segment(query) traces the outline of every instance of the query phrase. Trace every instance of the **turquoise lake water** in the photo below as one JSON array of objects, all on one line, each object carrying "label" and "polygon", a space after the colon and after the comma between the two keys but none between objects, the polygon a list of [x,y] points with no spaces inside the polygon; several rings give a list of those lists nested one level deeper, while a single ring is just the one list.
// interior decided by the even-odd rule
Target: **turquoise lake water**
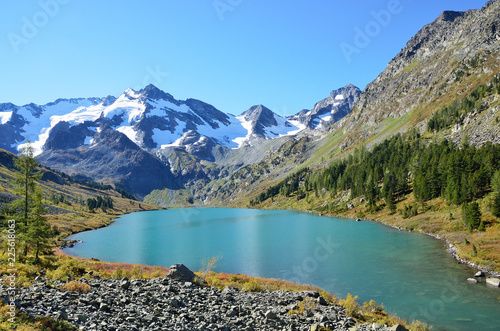
[{"label": "turquoise lake water", "polygon": [[193,270],[200,270],[202,259],[222,254],[223,258],[218,263],[216,271],[285,279],[297,282],[317,285],[342,297],[349,293],[358,295],[360,303],[372,299],[379,303],[383,303],[387,311],[409,320],[418,319],[434,326],[434,330],[500,330],[500,289],[488,287],[484,284],[470,284],[466,280],[476,272],[458,263],[446,252],[444,243],[424,235],[399,231],[374,222],[357,222],[350,220],[317,216],[312,214],[292,211],[273,211],[238,209],[177,209],[136,213],[123,216],[109,227],[77,234],[70,237],[84,242],[64,251],[69,254],[82,257],[93,257],[107,261],[167,266],[180,262]]}]

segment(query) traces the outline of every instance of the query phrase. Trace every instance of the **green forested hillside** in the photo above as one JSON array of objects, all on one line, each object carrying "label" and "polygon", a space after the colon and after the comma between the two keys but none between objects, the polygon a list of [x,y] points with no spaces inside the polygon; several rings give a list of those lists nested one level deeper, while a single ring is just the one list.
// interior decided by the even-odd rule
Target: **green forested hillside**
[{"label": "green forested hillside", "polygon": [[296,196],[300,199],[309,195],[319,196],[323,192],[328,192],[330,196],[335,196],[340,192],[349,191],[351,199],[365,197],[371,210],[386,207],[394,211],[396,202],[409,193],[413,193],[415,200],[423,205],[427,201],[440,197],[452,204],[458,205],[481,198],[492,191],[492,187],[497,187],[500,183],[496,183],[500,178],[500,146],[488,143],[481,147],[466,145],[456,146],[446,139],[436,144],[432,142],[427,145],[425,140],[421,139],[412,140],[401,135],[397,135],[377,145],[372,151],[367,151],[364,147],[357,150],[347,158],[333,162],[330,166],[320,171],[301,170],[278,184],[269,188],[250,202],[254,206],[279,194],[285,197]]}]

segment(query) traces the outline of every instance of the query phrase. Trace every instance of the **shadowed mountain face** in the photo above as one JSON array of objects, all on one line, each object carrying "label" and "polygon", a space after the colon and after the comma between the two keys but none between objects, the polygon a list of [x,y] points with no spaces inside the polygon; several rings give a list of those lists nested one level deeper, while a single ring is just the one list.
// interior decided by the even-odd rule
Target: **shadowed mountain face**
[{"label": "shadowed mountain face", "polygon": [[70,173],[83,175],[99,181],[114,182],[141,198],[155,189],[175,189],[179,188],[169,168],[154,156],[140,148],[125,135],[109,128],[105,128],[95,135],[94,142],[91,146],[82,146],[75,148],[58,149],[45,152],[38,157],[42,164],[49,164],[52,168]]}]

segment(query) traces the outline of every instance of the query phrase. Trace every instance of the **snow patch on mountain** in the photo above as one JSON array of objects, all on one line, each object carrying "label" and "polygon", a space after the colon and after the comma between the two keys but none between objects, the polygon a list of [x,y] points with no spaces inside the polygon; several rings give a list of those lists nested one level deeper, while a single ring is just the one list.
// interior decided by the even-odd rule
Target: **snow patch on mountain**
[{"label": "snow patch on mountain", "polygon": [[[24,137],[31,142],[35,155],[39,155],[43,151],[43,147],[49,136],[51,129],[63,119],[70,121],[76,116],[72,114],[74,109],[87,108],[95,103],[89,99],[72,99],[68,100],[64,99],[39,107],[35,108],[35,105],[29,105],[23,106],[17,109],[17,114],[23,117],[23,118],[27,124],[23,126],[24,133]],[[27,146],[25,143],[18,145],[18,150]],[[50,116],[45,115],[50,113]]]},{"label": "snow patch on mountain", "polygon": [[192,110],[185,104],[183,104],[177,105],[169,101],[165,100],[148,100],[148,102],[153,108],[150,110],[149,115],[152,116],[158,116],[162,117],[166,114],[165,110],[176,111],[174,112],[185,113],[192,113]]},{"label": "snow patch on mountain", "polygon": [[93,136],[86,136],[84,143],[84,145],[90,145],[92,144],[94,139],[93,140]]},{"label": "snow patch on mountain", "polygon": [[123,126],[116,128],[116,131],[120,132],[126,135],[130,140],[139,145],[140,142],[139,141],[137,137],[137,133],[132,126]]},{"label": "snow patch on mountain", "polygon": [[9,112],[0,112],[0,123],[2,124],[6,124],[11,119],[13,112],[11,111]]},{"label": "snow patch on mountain", "polygon": [[306,129],[307,127],[306,125],[297,120],[288,120],[293,126],[297,128],[296,130],[289,131],[287,134],[287,135],[292,136],[297,134],[302,131]]},{"label": "snow patch on mountain", "polygon": [[264,131],[267,138],[274,138],[291,135],[290,134],[290,132],[300,132],[300,128],[296,126],[295,126],[286,119],[280,116],[275,114],[274,117],[277,123],[277,125],[271,127],[267,127]]},{"label": "snow patch on mountain", "polygon": [[245,143],[250,141],[252,133],[252,122],[247,120],[246,120],[244,115],[240,115],[240,116],[235,117],[240,123],[241,125],[244,129],[246,134],[243,136],[239,136],[233,139],[232,141],[236,143],[238,147],[233,147],[234,149],[239,148],[246,144]]}]

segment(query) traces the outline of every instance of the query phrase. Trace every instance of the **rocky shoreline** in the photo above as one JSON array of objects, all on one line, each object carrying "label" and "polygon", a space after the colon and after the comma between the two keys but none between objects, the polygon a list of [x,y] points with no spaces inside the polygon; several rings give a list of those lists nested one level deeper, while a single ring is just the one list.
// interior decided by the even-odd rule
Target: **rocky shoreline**
[{"label": "rocky shoreline", "polygon": [[[282,291],[250,293],[227,287],[223,290],[195,284],[192,273],[182,265],[174,265],[166,277],[147,280],[112,279],[86,278],[79,280],[86,293],[80,293],[76,291],[65,291],[61,289],[67,283],[60,281],[52,282],[38,276],[31,287],[23,288],[16,294],[15,304],[22,313],[34,316],[39,315],[67,321],[81,330],[278,330],[319,330],[324,327],[334,330],[374,330],[385,331],[406,330],[403,326],[355,325],[355,321],[347,315],[345,308],[328,303],[317,292],[311,291],[296,292]],[[8,303],[10,298],[3,296],[3,302]],[[6,293],[6,288],[2,281],[2,293]],[[299,303],[307,303],[302,311]],[[289,313],[294,310],[299,313]]]}]

